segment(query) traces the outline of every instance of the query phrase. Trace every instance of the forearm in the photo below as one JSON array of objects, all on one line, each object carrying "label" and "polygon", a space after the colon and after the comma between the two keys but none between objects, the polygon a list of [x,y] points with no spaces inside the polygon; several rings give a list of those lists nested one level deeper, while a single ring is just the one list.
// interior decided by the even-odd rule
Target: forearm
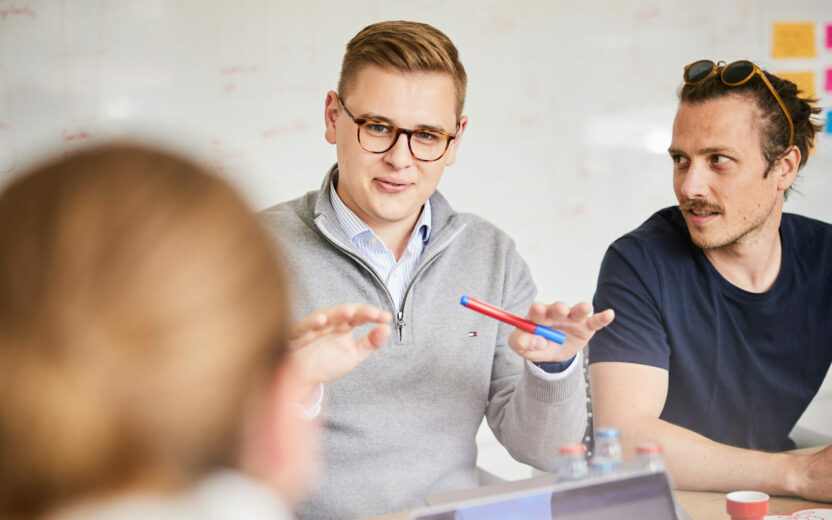
[{"label": "forearm", "polygon": [[499,440],[516,459],[541,469],[550,471],[555,469],[557,449],[560,444],[581,442],[586,426],[586,395],[583,375],[580,367],[566,378],[558,381],[548,381],[537,377],[524,366],[524,372],[511,395],[499,394],[489,404],[487,414],[489,424]]},{"label": "forearm", "polygon": [[741,489],[753,489],[772,494],[796,494],[795,469],[798,456],[785,453],[769,453],[733,447],[715,442],[692,431],[656,418],[631,419],[626,425],[621,425],[625,456],[633,458],[636,444],[647,442],[655,442],[661,446],[665,464],[677,489],[712,491],[731,491]]}]

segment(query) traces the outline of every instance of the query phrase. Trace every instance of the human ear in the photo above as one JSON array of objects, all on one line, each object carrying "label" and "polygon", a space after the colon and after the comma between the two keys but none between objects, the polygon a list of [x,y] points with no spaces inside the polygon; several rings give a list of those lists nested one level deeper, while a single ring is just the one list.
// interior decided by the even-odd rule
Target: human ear
[{"label": "human ear", "polygon": [[336,122],[339,116],[339,101],[337,93],[333,91],[328,91],[325,101],[325,110],[324,114],[325,118],[325,139],[331,144],[336,144]]},{"label": "human ear", "polygon": [[452,165],[455,161],[456,151],[461,141],[463,133],[467,127],[468,117],[463,115],[459,120],[459,128],[454,139],[450,144],[446,153],[445,161],[445,165],[448,166]]},{"label": "human ear", "polygon": [[775,162],[773,172],[777,178],[777,186],[779,191],[785,191],[791,186],[795,179],[799,168],[801,157],[801,152],[797,146],[793,145],[790,149]]}]

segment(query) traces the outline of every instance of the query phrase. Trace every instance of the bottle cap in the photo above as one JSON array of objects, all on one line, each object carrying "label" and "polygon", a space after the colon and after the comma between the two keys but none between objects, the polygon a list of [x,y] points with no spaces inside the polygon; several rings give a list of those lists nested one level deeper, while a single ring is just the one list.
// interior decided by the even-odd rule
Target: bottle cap
[{"label": "bottle cap", "polygon": [[586,453],[586,447],[582,444],[564,444],[559,447],[559,453],[566,455],[582,455]]},{"label": "bottle cap", "polygon": [[646,443],[636,446],[636,452],[640,454],[658,454],[662,452],[661,448],[658,444],[652,443]]},{"label": "bottle cap", "polygon": [[597,428],[595,431],[595,436],[605,438],[616,438],[620,436],[619,430],[615,428],[607,427]]}]

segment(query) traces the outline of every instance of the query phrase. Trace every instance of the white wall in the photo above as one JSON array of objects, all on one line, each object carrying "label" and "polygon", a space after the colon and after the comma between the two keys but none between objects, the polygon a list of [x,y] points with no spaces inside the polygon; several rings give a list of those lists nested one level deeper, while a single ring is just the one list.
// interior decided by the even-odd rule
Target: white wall
[{"label": "white wall", "polygon": [[[335,87],[345,42],[366,24],[385,19],[414,19],[438,26],[456,42],[470,78],[466,110],[471,120],[455,165],[448,169],[439,187],[458,209],[485,215],[515,238],[539,283],[540,299],[575,301],[592,298],[598,266],[608,243],[646,219],[654,210],[673,203],[670,161],[666,155],[682,66],[697,59],[731,60],[749,58],[774,71],[809,68],[819,75],[832,64],[832,53],[821,50],[817,60],[772,60],[770,26],[774,20],[816,21],[819,42],[823,23],[832,23],[829,0],[641,1],[354,0],[350,2],[242,0],[229,2],[186,0],[0,0],[0,184],[47,153],[62,153],[93,140],[130,134],[192,151],[214,164],[244,191],[254,207],[261,208],[316,188],[336,153],[323,139],[322,109],[325,93]],[[822,135],[797,193],[787,204],[788,210],[832,222],[832,138]],[[824,94],[824,106],[832,107],[832,99]]]}]

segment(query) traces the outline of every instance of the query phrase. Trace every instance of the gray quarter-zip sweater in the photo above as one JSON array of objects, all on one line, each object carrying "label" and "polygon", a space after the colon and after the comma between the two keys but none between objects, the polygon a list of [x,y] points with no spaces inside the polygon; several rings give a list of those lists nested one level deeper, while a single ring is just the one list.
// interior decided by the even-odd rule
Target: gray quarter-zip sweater
[{"label": "gray quarter-zip sweater", "polygon": [[[396,307],[383,281],[357,251],[341,229],[330,202],[331,179],[338,171],[333,167],[319,190],[262,211],[261,215],[268,229],[277,237],[286,256],[284,261],[294,286],[293,313],[297,319],[319,308],[347,302],[362,302],[390,310],[396,316],[389,342],[350,373],[327,385],[323,422],[323,468],[308,500],[298,509],[299,518],[351,519],[421,507],[428,495],[477,486],[475,436],[484,415],[497,438],[517,460],[545,470],[553,470],[559,444],[580,442],[586,426],[585,383],[580,369],[560,380],[550,382],[534,375],[507,343],[511,327],[460,306],[460,298],[465,294],[524,316],[537,293],[528,268],[508,236],[478,216],[455,213],[439,191],[431,195],[432,231],[400,307]],[[362,336],[369,327],[356,331]]]}]

